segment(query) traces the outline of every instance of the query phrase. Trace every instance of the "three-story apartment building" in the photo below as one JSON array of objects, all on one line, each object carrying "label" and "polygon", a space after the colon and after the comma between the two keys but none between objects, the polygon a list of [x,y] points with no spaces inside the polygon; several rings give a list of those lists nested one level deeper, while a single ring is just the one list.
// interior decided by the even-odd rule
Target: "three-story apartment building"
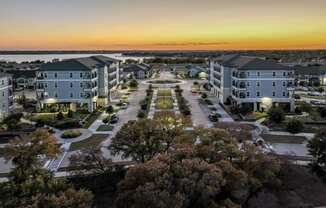
[{"label": "three-story apartment building", "polygon": [[225,103],[229,99],[233,105],[240,106],[247,106],[251,108],[255,111],[259,110],[262,111],[266,110],[272,106],[283,105],[288,106],[290,110],[294,110],[294,102],[292,95],[294,80],[294,72],[292,68],[285,66],[273,61],[255,57],[251,57],[236,55],[226,55],[210,61],[210,84],[213,86],[212,91],[217,97],[221,103]]},{"label": "three-story apartment building", "polygon": [[0,121],[4,118],[10,114],[13,103],[13,99],[12,76],[8,74],[4,73],[0,73]]},{"label": "three-story apartment building", "polygon": [[37,83],[36,85],[37,97],[39,101],[39,107],[42,108],[54,105],[67,107],[74,111],[75,111],[77,107],[87,107],[88,111],[91,112],[99,106],[106,106],[110,100],[111,91],[119,82],[120,61],[104,56],[91,56],[93,57],[78,58],[43,64],[37,74]]}]

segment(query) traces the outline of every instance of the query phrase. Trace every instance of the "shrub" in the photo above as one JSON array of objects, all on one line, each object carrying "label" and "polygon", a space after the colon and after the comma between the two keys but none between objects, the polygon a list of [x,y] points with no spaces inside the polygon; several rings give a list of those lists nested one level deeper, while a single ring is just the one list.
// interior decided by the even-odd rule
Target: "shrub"
[{"label": "shrub", "polygon": [[72,120],[59,121],[54,124],[54,127],[60,129],[78,128],[82,127],[81,126],[79,122],[80,121],[78,121],[74,119]]},{"label": "shrub", "polygon": [[284,121],[285,117],[283,109],[279,107],[273,107],[267,112],[269,120],[275,123],[280,123]]},{"label": "shrub", "polygon": [[105,124],[109,123],[110,119],[110,116],[108,116],[101,121]]},{"label": "shrub", "polygon": [[81,134],[81,132],[80,131],[75,129],[76,130],[70,130],[64,131],[62,135],[61,134],[61,138],[75,138],[80,136]]},{"label": "shrub", "polygon": [[204,99],[206,99],[208,97],[207,93],[202,93],[201,97]]},{"label": "shrub", "polygon": [[137,80],[134,79],[130,81],[129,85],[131,88],[135,88],[138,87],[138,83]]},{"label": "shrub", "polygon": [[107,107],[106,111],[108,114],[112,114],[114,111],[114,109],[112,105],[111,105]]},{"label": "shrub", "polygon": [[231,105],[231,98],[229,97],[228,96],[224,104],[227,105]]},{"label": "shrub", "polygon": [[301,120],[294,118],[290,120],[287,123],[286,127],[287,131],[293,134],[299,133],[304,127],[303,122]]},{"label": "shrub", "polygon": [[64,116],[62,112],[59,112],[56,117],[58,121],[59,120],[63,120],[64,118]]},{"label": "shrub", "polygon": [[145,112],[143,111],[139,111],[137,115],[138,118],[145,118]]}]

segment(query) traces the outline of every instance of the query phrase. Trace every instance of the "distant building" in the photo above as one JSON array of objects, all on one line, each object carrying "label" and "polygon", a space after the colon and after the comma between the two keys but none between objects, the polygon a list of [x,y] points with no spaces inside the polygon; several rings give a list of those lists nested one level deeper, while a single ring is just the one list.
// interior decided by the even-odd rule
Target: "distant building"
[{"label": "distant building", "polygon": [[54,105],[60,108],[68,108],[74,110],[77,108],[87,108],[90,113],[99,106],[105,106],[109,103],[111,92],[119,82],[120,70],[120,62],[121,61],[104,56],[94,56],[90,57],[70,59],[49,63],[42,65],[37,74],[37,83],[36,85],[37,97],[39,101],[39,107],[42,108],[50,107]]},{"label": "distant building", "polygon": [[12,76],[8,74],[4,73],[0,73],[0,120],[1,120],[10,114],[13,103],[12,81]]},{"label": "distant building", "polygon": [[142,79],[149,78],[153,75],[154,71],[153,70],[149,65],[143,63],[141,64],[132,64],[125,67],[124,67],[123,71],[124,77],[133,76],[137,79]]},{"label": "distant building", "polygon": [[276,62],[255,57],[251,57],[236,55],[226,55],[216,59],[212,59],[210,63],[210,83],[213,87],[211,89],[221,103],[225,103],[228,99],[235,106],[241,107],[246,106],[250,107],[254,111],[259,110],[263,111],[266,110],[273,105],[286,105],[292,110],[294,110],[294,102],[292,96],[292,86],[294,83],[294,72],[292,68],[281,65]]},{"label": "distant building", "polygon": [[188,67],[187,68],[187,75],[192,78],[196,78],[194,77],[198,76],[198,74],[202,72],[207,73],[207,70],[205,68],[197,66],[190,66]]},{"label": "distant building", "polygon": [[326,85],[326,65],[322,65],[324,66],[296,66],[295,69],[295,82],[300,85],[309,86],[307,85],[311,86],[315,85],[317,83],[324,86]]}]

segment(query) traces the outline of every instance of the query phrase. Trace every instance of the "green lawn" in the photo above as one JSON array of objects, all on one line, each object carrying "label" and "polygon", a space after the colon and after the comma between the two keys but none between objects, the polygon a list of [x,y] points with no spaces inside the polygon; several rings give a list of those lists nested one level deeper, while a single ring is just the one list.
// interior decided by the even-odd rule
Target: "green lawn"
[{"label": "green lawn", "polygon": [[112,131],[114,128],[114,126],[108,125],[101,125],[101,127],[100,125],[96,131]]},{"label": "green lawn", "polygon": [[109,135],[95,134],[90,137],[84,140],[77,142],[73,142],[70,147],[70,151],[73,151],[78,150],[84,148],[96,146],[100,145],[100,143],[104,141]]},{"label": "green lawn", "polygon": [[166,97],[159,97],[158,99],[157,97],[156,104],[156,108],[159,109],[173,109],[173,102],[172,98]]},{"label": "green lawn", "polygon": [[159,89],[157,95],[158,96],[171,96],[172,95],[171,90],[172,89]]},{"label": "green lawn", "polygon": [[[45,121],[56,120],[57,116],[57,113],[34,113],[29,119],[32,121]],[[66,116],[66,113],[63,113],[64,116]]]},{"label": "green lawn", "polygon": [[88,118],[86,120],[84,126],[83,124],[83,128],[89,128],[94,121],[97,120],[98,117],[100,116],[101,112],[96,112],[91,114],[90,114]]}]

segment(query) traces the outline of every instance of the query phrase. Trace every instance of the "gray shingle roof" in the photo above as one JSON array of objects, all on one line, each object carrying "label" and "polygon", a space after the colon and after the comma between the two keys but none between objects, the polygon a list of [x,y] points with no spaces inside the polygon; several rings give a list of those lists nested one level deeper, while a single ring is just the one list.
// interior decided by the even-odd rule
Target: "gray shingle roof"
[{"label": "gray shingle roof", "polygon": [[119,60],[114,59],[104,56],[91,56],[93,57],[76,58],[72,59],[68,59],[56,62],[48,63],[45,64],[40,67],[41,72],[42,71],[87,71],[91,70],[96,67],[102,67],[107,64],[110,64],[114,62],[117,62]]},{"label": "gray shingle roof", "polygon": [[150,66],[143,64],[132,64],[130,65],[126,67],[125,67],[123,71],[128,72],[132,72],[143,71],[147,71],[151,70]]},{"label": "gray shingle roof", "polygon": [[255,57],[244,56],[236,55],[224,55],[226,56],[222,56],[218,61],[222,64],[221,65],[228,67],[234,67],[240,70],[290,70],[291,68],[280,64],[277,62],[270,60],[266,60],[261,58]]}]

